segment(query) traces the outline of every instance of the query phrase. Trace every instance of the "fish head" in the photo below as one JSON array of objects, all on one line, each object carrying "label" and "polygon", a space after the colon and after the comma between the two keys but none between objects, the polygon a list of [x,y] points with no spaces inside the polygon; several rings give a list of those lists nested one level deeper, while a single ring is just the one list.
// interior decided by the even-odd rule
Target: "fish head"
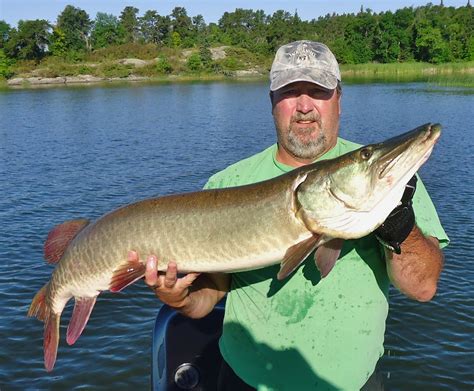
[{"label": "fish head", "polygon": [[365,146],[334,159],[322,161],[314,164],[314,170],[308,172],[307,178],[297,189],[298,200],[304,212],[306,223],[310,225],[313,232],[323,232],[333,237],[346,238],[358,238],[366,235],[378,227],[401,200],[406,184],[430,155],[441,132],[441,125],[426,124],[408,132],[380,143]]}]

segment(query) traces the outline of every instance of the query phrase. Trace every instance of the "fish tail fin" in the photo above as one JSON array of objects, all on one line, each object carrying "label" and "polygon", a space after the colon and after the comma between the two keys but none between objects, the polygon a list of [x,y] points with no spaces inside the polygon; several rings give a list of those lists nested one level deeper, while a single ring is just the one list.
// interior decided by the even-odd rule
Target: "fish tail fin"
[{"label": "fish tail fin", "polygon": [[43,348],[44,346],[44,361],[45,367],[48,372],[51,372],[54,366],[56,359],[59,340],[59,334],[60,314],[55,314],[51,312],[46,321],[45,322]]},{"label": "fish tail fin", "polygon": [[52,310],[46,299],[49,283],[43,286],[33,299],[28,312],[28,316],[33,316],[44,322],[44,340],[43,344],[44,350],[44,362],[46,370],[49,372],[53,369],[56,359],[59,340],[59,332],[60,314],[55,314]]},{"label": "fish tail fin", "polygon": [[74,344],[80,336],[86,325],[89,319],[91,313],[96,301],[97,296],[92,297],[84,298],[75,297],[75,303],[73,313],[68,326],[66,338],[67,343],[70,345]]}]

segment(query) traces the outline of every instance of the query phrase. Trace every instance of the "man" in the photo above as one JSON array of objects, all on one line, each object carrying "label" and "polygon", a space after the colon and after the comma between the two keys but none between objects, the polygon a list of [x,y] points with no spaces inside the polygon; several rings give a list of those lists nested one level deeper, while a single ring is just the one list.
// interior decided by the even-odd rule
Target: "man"
[{"label": "man", "polygon": [[[157,274],[157,259],[151,255],[147,261],[146,283],[152,287],[160,300],[189,317],[198,318],[205,316],[228,291],[220,348],[224,359],[220,382],[221,389],[328,390],[358,390],[366,383],[383,351],[383,341],[388,305],[387,300],[389,281],[410,298],[428,302],[435,293],[443,261],[440,244],[446,244],[448,240],[439,222],[433,205],[422,183],[418,183],[413,203],[418,222],[415,226],[411,203],[412,193],[407,189],[402,207],[394,212],[377,232],[361,239],[346,241],[338,261],[329,275],[322,281],[311,257],[286,280],[276,281],[278,265],[253,271],[230,274],[205,274],[191,273],[178,278],[176,264],[170,263],[165,274]],[[299,41],[282,46],[277,52],[271,71],[270,97],[278,142],[260,153],[237,163],[210,178],[206,187],[211,188],[241,185],[268,179],[319,159],[336,157],[359,146],[337,137],[341,111],[341,78],[336,58],[324,44],[308,41]]]}]

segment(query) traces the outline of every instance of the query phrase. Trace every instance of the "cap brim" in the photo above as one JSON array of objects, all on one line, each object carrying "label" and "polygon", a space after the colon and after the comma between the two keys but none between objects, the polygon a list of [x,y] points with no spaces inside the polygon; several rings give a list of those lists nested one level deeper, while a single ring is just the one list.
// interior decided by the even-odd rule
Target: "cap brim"
[{"label": "cap brim", "polygon": [[336,88],[338,80],[335,75],[322,69],[308,68],[297,68],[293,69],[289,69],[278,72],[275,78],[271,81],[270,90],[275,91],[289,84],[300,81],[307,81],[318,85],[324,88],[332,90]]}]

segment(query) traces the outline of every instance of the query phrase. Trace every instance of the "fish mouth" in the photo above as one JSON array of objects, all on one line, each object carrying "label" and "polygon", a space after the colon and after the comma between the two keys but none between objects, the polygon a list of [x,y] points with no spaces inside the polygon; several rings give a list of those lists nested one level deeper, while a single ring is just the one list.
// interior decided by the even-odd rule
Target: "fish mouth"
[{"label": "fish mouth", "polygon": [[[380,180],[389,175],[401,160],[409,160],[411,155],[417,155],[421,157],[410,163],[410,167],[416,167],[415,171],[428,159],[441,133],[441,126],[438,124],[425,124],[403,135],[391,139],[384,143],[383,149],[388,150],[380,156],[378,165],[379,171],[378,176]],[[413,154],[409,152],[415,150]]]}]

